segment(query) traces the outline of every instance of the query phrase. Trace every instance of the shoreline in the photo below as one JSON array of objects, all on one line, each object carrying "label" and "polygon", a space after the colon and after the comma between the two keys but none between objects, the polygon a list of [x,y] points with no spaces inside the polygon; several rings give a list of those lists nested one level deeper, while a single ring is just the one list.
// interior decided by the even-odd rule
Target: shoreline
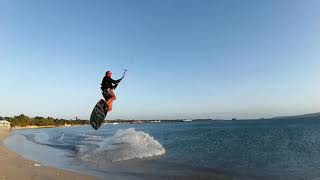
[{"label": "shoreline", "polygon": [[81,126],[85,126],[83,125],[65,125],[61,126],[23,126],[25,127],[19,126],[13,127],[12,130],[28,129],[33,129],[48,128],[57,128],[70,127]]},{"label": "shoreline", "polygon": [[35,161],[25,159],[20,155],[13,152],[6,148],[3,141],[10,133],[10,128],[0,127],[0,162],[1,160],[0,168],[1,170],[0,175],[0,179],[8,180],[29,179],[66,179],[89,180],[98,179],[93,176],[85,175],[74,172],[69,171],[50,167],[43,166],[39,163]]}]

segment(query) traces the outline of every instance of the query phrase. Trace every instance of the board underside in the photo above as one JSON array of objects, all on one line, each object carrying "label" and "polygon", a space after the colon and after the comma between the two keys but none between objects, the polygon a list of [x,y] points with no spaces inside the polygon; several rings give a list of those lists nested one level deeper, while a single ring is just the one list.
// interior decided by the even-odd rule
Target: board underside
[{"label": "board underside", "polygon": [[96,130],[98,130],[104,121],[105,118],[107,113],[106,112],[106,108],[105,110],[106,105],[105,101],[102,99],[100,99],[98,103],[95,106],[91,114],[90,119],[90,123],[92,127]]}]

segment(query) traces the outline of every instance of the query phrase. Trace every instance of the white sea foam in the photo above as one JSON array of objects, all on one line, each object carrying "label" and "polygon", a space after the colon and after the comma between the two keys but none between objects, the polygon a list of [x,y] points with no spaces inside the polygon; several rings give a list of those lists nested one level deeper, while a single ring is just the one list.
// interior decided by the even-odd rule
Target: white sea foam
[{"label": "white sea foam", "polygon": [[89,142],[96,142],[96,141],[100,142],[105,139],[104,137],[96,135],[83,135],[84,141]]},{"label": "white sea foam", "polygon": [[34,141],[38,143],[48,143],[49,138],[50,138],[48,134],[45,132],[37,132],[32,134],[34,134]]},{"label": "white sea foam", "polygon": [[59,136],[58,141],[62,141],[64,139],[64,135],[66,134],[62,133],[61,132],[60,138]]},{"label": "white sea foam", "polygon": [[119,130],[112,136],[105,139],[101,142],[97,142],[89,144],[85,146],[80,147],[79,155],[81,156],[81,159],[95,163],[100,164],[111,162],[121,161],[133,159],[147,158],[162,155],[166,152],[162,145],[150,135],[142,131],[137,131],[133,128],[128,128],[130,129]]}]

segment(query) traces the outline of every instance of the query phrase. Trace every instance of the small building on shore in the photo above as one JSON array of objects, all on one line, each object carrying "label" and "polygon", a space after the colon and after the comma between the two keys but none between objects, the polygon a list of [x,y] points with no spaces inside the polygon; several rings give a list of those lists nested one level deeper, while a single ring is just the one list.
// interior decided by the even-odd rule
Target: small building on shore
[{"label": "small building on shore", "polygon": [[5,120],[0,120],[0,127],[10,127],[10,122],[9,122]]}]

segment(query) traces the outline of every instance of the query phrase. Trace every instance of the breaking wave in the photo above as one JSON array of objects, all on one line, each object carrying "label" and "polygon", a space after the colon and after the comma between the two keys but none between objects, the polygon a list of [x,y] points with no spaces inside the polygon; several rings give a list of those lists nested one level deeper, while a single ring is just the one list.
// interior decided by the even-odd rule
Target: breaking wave
[{"label": "breaking wave", "polygon": [[93,163],[100,164],[127,160],[134,159],[148,158],[163,155],[166,151],[160,143],[147,133],[141,131],[137,131],[133,128],[128,128],[130,129],[119,130],[112,136],[105,139],[101,142],[91,141],[87,144],[80,147],[78,154],[82,160],[88,161]]}]

